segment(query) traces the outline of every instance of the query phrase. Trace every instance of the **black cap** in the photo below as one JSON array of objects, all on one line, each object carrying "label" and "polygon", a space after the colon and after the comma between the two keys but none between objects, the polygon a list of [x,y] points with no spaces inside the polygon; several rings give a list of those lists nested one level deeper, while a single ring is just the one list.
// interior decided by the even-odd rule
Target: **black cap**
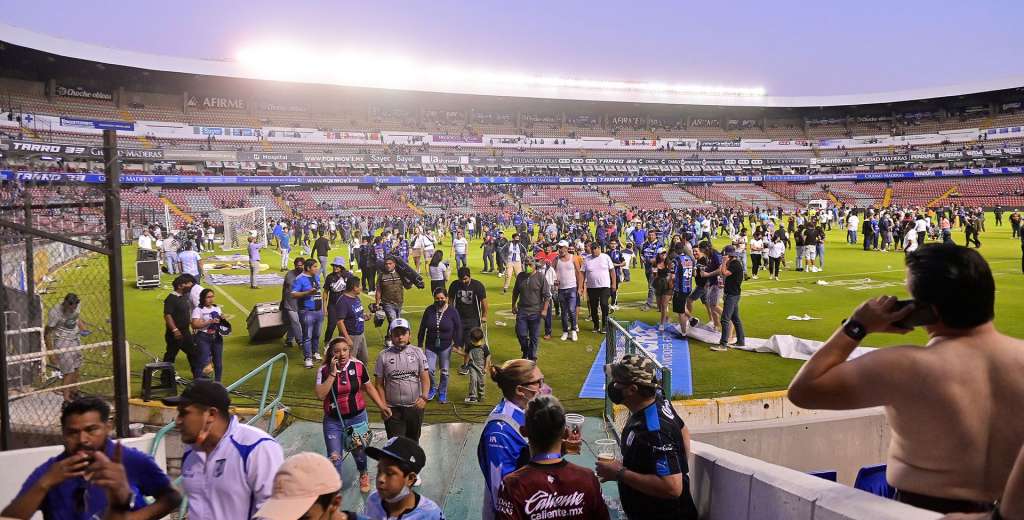
[{"label": "black cap", "polygon": [[70,305],[74,305],[80,303],[80,298],[74,293],[68,293],[65,297],[63,303]]},{"label": "black cap", "polygon": [[165,398],[160,401],[167,406],[174,406],[194,404],[217,408],[217,409],[227,413],[230,406],[230,397],[225,387],[218,382],[206,379],[197,379],[190,384],[180,395]]},{"label": "black cap", "polygon": [[381,448],[371,446],[366,448],[366,454],[375,460],[379,460],[383,457],[391,458],[396,460],[411,467],[413,472],[420,473],[425,465],[425,451],[413,440],[403,436],[389,438]]}]

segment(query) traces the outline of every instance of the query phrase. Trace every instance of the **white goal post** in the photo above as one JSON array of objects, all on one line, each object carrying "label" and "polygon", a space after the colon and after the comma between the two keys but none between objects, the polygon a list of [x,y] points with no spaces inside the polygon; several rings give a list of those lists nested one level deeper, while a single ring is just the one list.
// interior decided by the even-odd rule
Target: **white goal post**
[{"label": "white goal post", "polygon": [[266,243],[268,226],[265,207],[260,207],[246,208],[220,209],[224,228],[222,250],[238,250],[247,248],[248,236],[255,232],[257,239],[260,243]]}]

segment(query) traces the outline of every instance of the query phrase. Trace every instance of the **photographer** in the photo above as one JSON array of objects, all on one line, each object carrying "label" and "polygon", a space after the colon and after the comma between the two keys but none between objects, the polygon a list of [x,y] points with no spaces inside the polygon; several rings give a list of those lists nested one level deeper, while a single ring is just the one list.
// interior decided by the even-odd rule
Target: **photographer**
[{"label": "photographer", "polygon": [[[888,457],[887,480],[897,489],[896,500],[941,513],[990,511],[1006,484],[1014,459],[1024,440],[1024,416],[1019,411],[1024,395],[1024,342],[999,333],[994,326],[995,283],[988,265],[976,251],[958,245],[934,243],[907,254],[907,288],[914,299],[913,304],[901,306],[894,297],[884,296],[865,301],[800,370],[789,387],[789,399],[799,407],[814,409],[851,409],[884,406],[893,434]],[[882,349],[846,362],[849,355],[867,334],[880,332],[905,333],[922,324],[931,339],[925,347],[901,346]]]}]

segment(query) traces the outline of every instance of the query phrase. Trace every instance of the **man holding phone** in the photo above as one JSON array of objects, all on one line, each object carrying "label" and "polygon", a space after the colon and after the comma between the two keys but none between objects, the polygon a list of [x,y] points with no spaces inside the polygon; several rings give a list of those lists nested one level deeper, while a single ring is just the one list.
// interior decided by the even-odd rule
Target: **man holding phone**
[{"label": "man holding phone", "polygon": [[[851,409],[884,406],[893,434],[888,456],[887,479],[897,490],[896,500],[941,513],[991,511],[1008,479],[1016,455],[1024,441],[1024,415],[1019,412],[1024,398],[1024,342],[997,332],[994,323],[995,282],[989,266],[975,250],[953,244],[934,243],[906,255],[907,286],[914,303],[901,306],[895,297],[881,296],[862,303],[800,370],[789,387],[789,399],[798,406],[813,409]],[[931,338],[925,347],[909,346],[887,347],[847,362],[848,356],[867,334],[880,332],[905,333],[922,324]]]}]

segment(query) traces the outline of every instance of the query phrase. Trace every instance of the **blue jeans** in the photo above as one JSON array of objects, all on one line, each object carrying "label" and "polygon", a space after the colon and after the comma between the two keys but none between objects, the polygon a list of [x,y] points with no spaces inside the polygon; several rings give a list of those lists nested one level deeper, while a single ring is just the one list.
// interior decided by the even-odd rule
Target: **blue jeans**
[{"label": "blue jeans", "polygon": [[[339,475],[342,475],[345,433],[341,422],[335,414],[326,414],[323,420],[323,431],[328,457],[334,465]],[[359,448],[352,452],[358,472],[362,474],[367,472],[367,457],[364,448]],[[347,425],[353,425],[368,422],[368,416],[365,409],[356,416],[345,421]]]},{"label": "blue jeans", "polygon": [[198,366],[193,367],[193,376],[196,378],[203,377],[202,371],[204,367],[212,361],[214,368],[214,381],[221,381],[223,369],[223,338],[218,334],[210,334],[203,332],[195,334],[195,341],[197,348],[199,361]]},{"label": "blue jeans", "polygon": [[456,267],[457,269],[463,267],[468,267],[467,254],[455,254]]},{"label": "blue jeans", "polygon": [[561,304],[561,317],[563,332],[569,333],[578,327],[576,311],[578,304],[578,296],[577,288],[571,288],[569,289],[559,289],[558,294]]},{"label": "blue jeans", "polygon": [[287,323],[286,342],[288,343],[295,342],[301,345],[304,335],[303,333],[304,327],[299,315],[298,311],[290,310],[282,310],[286,314],[285,319]]},{"label": "blue jeans", "polygon": [[[516,332],[522,353],[524,359],[537,360],[541,319],[539,314],[524,315],[519,313],[516,318]],[[568,311],[563,311],[563,315]]]},{"label": "blue jeans", "polygon": [[816,252],[816,256],[818,260],[819,267],[824,267],[824,244],[815,244]]},{"label": "blue jeans", "polygon": [[392,320],[402,317],[401,316],[402,307],[396,304],[388,302],[382,302],[380,307],[385,313],[387,317],[387,320],[389,327]]},{"label": "blue jeans", "polygon": [[[436,389],[442,400],[446,400],[449,379],[449,375],[451,352],[451,346],[441,351],[435,351],[428,349],[424,351],[427,361],[431,389]],[[438,382],[435,382],[435,374],[438,370],[440,367],[440,377]]]},{"label": "blue jeans", "polygon": [[549,305],[546,315],[543,317],[544,329],[544,335],[549,336],[552,334],[553,316],[554,305]]},{"label": "blue jeans", "polygon": [[719,344],[726,345],[730,335],[730,325],[735,325],[738,345],[745,345],[745,336],[743,327],[739,312],[739,307],[740,295],[730,295],[726,294],[724,297],[724,304],[721,319],[722,333]]},{"label": "blue jeans", "polygon": [[849,230],[848,231],[848,243],[853,244],[857,244],[858,241],[857,236],[857,231]]},{"label": "blue jeans", "polygon": [[308,310],[300,310],[299,313],[301,322],[303,326],[303,335],[302,346],[305,359],[311,359],[314,352],[319,352],[320,331],[324,317],[322,311]]},{"label": "blue jeans", "polygon": [[165,252],[165,261],[167,265],[169,275],[179,274],[178,263],[179,262],[177,253],[172,251],[173,252]]}]

